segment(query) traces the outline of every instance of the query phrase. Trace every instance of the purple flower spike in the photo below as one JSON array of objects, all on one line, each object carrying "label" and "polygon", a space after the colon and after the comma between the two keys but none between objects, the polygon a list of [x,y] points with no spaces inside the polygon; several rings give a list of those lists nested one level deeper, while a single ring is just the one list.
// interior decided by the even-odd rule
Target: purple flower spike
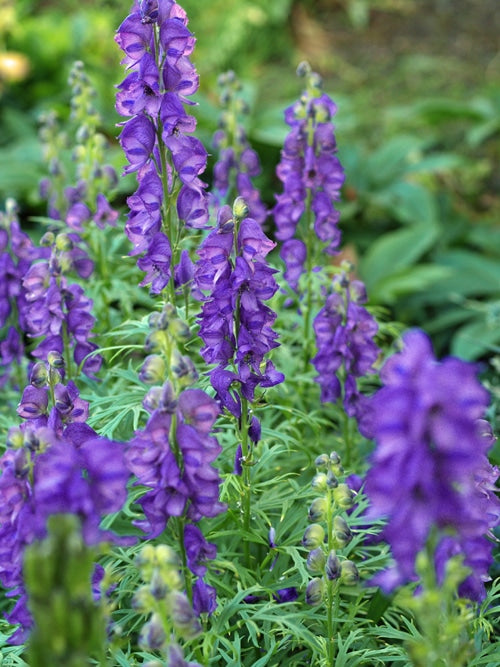
[{"label": "purple flower spike", "polygon": [[422,331],[414,330],[403,336],[404,349],[388,359],[381,372],[383,387],[367,402],[369,435],[375,439],[377,446],[372,457],[372,466],[366,477],[365,491],[371,502],[369,517],[385,516],[388,520],[381,535],[390,545],[396,564],[375,577],[375,582],[388,590],[415,578],[415,560],[418,552],[423,549],[432,526],[437,528],[441,537],[435,555],[437,576],[442,578],[446,561],[452,555],[463,554],[464,563],[473,570],[461,586],[461,593],[477,600],[485,596],[484,585],[492,559],[492,544],[487,537],[500,518],[500,502],[495,494],[495,484],[500,472],[489,464],[486,454],[491,444],[491,437],[484,437],[483,417],[489,401],[488,394],[478,381],[476,366],[450,356],[439,363],[434,357],[429,339]]},{"label": "purple flower spike", "polygon": [[[335,254],[339,248],[341,234],[337,226],[339,214],[333,203],[340,199],[340,189],[344,181],[344,171],[336,155],[337,150],[332,119],[336,111],[335,103],[322,91],[318,76],[304,63],[299,73],[306,76],[306,88],[299,101],[285,110],[285,120],[291,129],[285,140],[277,170],[278,178],[283,182],[283,193],[277,195],[273,213],[277,229],[276,238],[289,244],[295,238],[309,199],[314,221],[313,226],[315,234],[324,245],[323,250],[329,254]],[[305,246],[287,245],[280,254],[286,265],[285,278],[296,292],[305,261]],[[305,228],[301,233],[302,241],[313,231]]]},{"label": "purple flower spike", "polygon": [[171,250],[169,240],[163,233],[159,232],[152,238],[146,254],[138,260],[138,267],[147,273],[139,286],[143,286],[151,283],[151,294],[159,294],[166,286],[170,278],[170,270]]}]

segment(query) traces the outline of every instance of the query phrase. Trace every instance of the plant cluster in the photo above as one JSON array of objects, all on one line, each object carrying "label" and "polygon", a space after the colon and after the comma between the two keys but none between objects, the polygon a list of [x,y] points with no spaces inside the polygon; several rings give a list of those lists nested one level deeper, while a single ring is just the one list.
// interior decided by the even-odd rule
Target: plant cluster
[{"label": "plant cluster", "polygon": [[[10,665],[205,667],[212,665],[446,665],[493,665],[498,651],[499,581],[497,469],[493,463],[493,405],[475,364],[455,357],[436,359],[428,335],[418,328],[405,332],[370,303],[370,291],[341,252],[338,203],[345,177],[332,122],[336,106],[307,62],[297,68],[305,90],[283,115],[289,128],[275,173],[281,186],[269,211],[253,181],[260,173],[260,159],[239,121],[245,109],[235,72],[221,75],[221,121],[212,143],[218,153],[209,187],[206,149],[197,132],[192,99],[199,77],[191,59],[196,43],[185,10],[174,0],[136,0],[115,34],[127,73],[115,96],[126,175],[137,180],[122,212],[113,202],[119,179],[109,163],[90,81],[79,61],[71,72],[71,121],[76,128],[70,169],[59,160],[59,149],[69,138],[53,115],[46,116],[41,135],[48,174],[39,187],[48,212],[37,221],[43,231],[34,239],[22,229],[12,200],[0,217],[0,385],[4,394],[0,415],[4,440],[0,452],[0,582],[4,590],[1,657]],[[491,394],[498,388],[489,376]]]}]

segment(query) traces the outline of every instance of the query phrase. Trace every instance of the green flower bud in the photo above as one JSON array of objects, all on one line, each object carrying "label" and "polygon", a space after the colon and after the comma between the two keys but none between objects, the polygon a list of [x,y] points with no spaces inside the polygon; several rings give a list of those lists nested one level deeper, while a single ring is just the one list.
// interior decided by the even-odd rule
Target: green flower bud
[{"label": "green flower bud", "polygon": [[159,352],[163,347],[166,343],[166,335],[164,331],[160,330],[154,330],[147,336],[144,347],[147,352]]},{"label": "green flower bud", "polygon": [[352,507],[354,503],[353,501],[354,497],[353,491],[349,488],[347,484],[343,483],[338,485],[338,487],[333,490],[333,495],[334,499],[338,506],[342,509],[348,509]]},{"label": "green flower bud", "polygon": [[144,361],[138,375],[140,380],[146,384],[157,384],[162,383],[165,377],[166,369],[166,365],[163,357],[156,355],[148,355]]},{"label": "green flower bud", "polygon": [[324,552],[322,548],[318,547],[309,552],[307,558],[306,565],[309,571],[314,574],[319,574],[323,572],[326,562],[326,558]]},{"label": "green flower bud", "polygon": [[316,548],[323,544],[325,537],[325,530],[320,524],[314,523],[307,527],[304,533],[302,540],[302,544],[306,549],[311,550]]},{"label": "green flower bud", "polygon": [[326,498],[322,497],[320,498],[316,498],[311,504],[308,511],[308,521],[315,522],[324,520],[327,510],[327,503]]},{"label": "green flower bud", "polygon": [[326,491],[327,487],[327,478],[326,474],[322,473],[317,473],[314,477],[311,483],[312,488],[318,491]]},{"label": "green flower bud", "polygon": [[150,589],[147,585],[143,585],[134,594],[132,601],[132,605],[133,609],[140,613],[146,614],[150,613],[153,608],[155,604],[155,600],[153,595]]},{"label": "green flower bud", "polygon": [[343,548],[349,544],[353,537],[352,533],[347,523],[343,517],[336,515],[333,522],[334,538],[336,543],[339,548]]},{"label": "green flower bud", "polygon": [[189,327],[182,319],[176,318],[171,320],[169,326],[169,330],[175,340],[182,342],[188,340],[191,336],[191,332]]},{"label": "green flower bud", "polygon": [[44,247],[48,247],[53,245],[55,241],[55,237],[56,238],[54,233],[50,231],[49,231],[44,234],[40,240],[40,245]]},{"label": "green flower bud", "polygon": [[305,599],[306,603],[311,606],[317,606],[321,604],[323,600],[325,589],[325,583],[323,578],[318,577],[311,580],[307,586],[306,590]]},{"label": "green flower bud", "polygon": [[30,384],[38,388],[44,387],[48,381],[48,372],[45,363],[41,362],[36,362],[33,367],[30,374]]},{"label": "green flower bud", "polygon": [[328,555],[326,562],[326,567],[325,569],[327,578],[330,580],[335,580],[339,578],[341,574],[341,565],[340,560],[337,555],[335,550],[331,550]]},{"label": "green flower bud", "polygon": [[327,475],[326,484],[328,488],[333,489],[337,488],[339,483],[337,478],[330,470]]},{"label": "green flower bud", "polygon": [[329,458],[327,454],[320,454],[315,460],[315,467],[318,469],[322,470],[326,470],[329,464]]},{"label": "green flower bud", "polygon": [[359,572],[356,566],[352,561],[348,560],[344,560],[341,564],[341,573],[340,578],[342,583],[349,586],[351,585],[355,585],[359,582],[360,578]]},{"label": "green flower bud", "polygon": [[155,386],[150,389],[146,394],[143,400],[142,404],[144,408],[150,412],[152,412],[158,408],[161,400],[163,391],[161,387]]},{"label": "green flower bud", "polygon": [[47,360],[49,364],[52,368],[58,368],[56,369],[64,368],[64,360],[62,354],[57,351],[49,351],[47,356]]},{"label": "green flower bud", "polygon": [[62,252],[67,252],[73,249],[74,245],[72,241],[67,233],[58,233],[55,240],[56,249]]},{"label": "green flower bud", "polygon": [[9,429],[6,441],[6,445],[10,448],[15,449],[20,449],[24,444],[24,435],[22,431],[17,427],[13,427]]},{"label": "green flower bud", "polygon": [[244,219],[248,215],[249,211],[248,206],[245,200],[241,197],[237,197],[234,202],[232,211],[235,219],[240,220]]}]

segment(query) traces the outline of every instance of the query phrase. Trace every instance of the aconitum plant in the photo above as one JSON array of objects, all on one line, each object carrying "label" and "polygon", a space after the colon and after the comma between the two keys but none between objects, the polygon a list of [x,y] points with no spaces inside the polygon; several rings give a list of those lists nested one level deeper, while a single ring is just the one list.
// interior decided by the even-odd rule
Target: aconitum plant
[{"label": "aconitum plant", "polygon": [[[21,667],[77,667],[93,663],[108,667],[255,667],[352,664],[476,667],[498,663],[499,550],[498,447],[495,443],[495,382],[481,374],[485,368],[450,356],[439,361],[425,332],[403,329],[378,300],[375,308],[362,281],[363,270],[334,256],[340,249],[339,213],[344,171],[337,155],[334,118],[337,107],[307,63],[298,67],[306,86],[298,101],[286,109],[283,130],[288,132],[278,165],[263,163],[267,175],[277,169],[280,193],[263,197],[254,183],[261,159],[240,126],[241,106],[236,74],[222,76],[224,114],[216,135],[212,174],[191,108],[199,77],[191,60],[196,43],[185,11],[173,0],[135,1],[115,34],[127,72],[116,97],[124,172],[138,179],[133,193],[112,169],[95,108],[94,90],[80,62],[71,71],[70,129],[48,112],[40,132],[49,175],[40,188],[49,216],[36,221],[33,236],[10,200],[0,220],[0,582],[4,592],[1,659]],[[122,218],[112,202],[117,186],[126,201]],[[209,116],[200,123],[207,138],[216,128]],[[199,24],[196,38],[206,39]]]}]

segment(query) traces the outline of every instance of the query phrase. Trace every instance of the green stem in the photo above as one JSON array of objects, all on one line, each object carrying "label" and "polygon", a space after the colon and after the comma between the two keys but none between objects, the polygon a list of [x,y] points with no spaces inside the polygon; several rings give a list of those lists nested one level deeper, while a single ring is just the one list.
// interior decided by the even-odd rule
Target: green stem
[{"label": "green stem", "polygon": [[[242,457],[243,457],[242,476],[242,500],[243,526],[245,534],[248,534],[250,529],[251,509],[251,449],[248,438],[249,421],[248,420],[248,402],[246,398],[241,397],[241,425],[240,430]],[[247,567],[250,563],[250,546],[247,535],[244,538],[244,556]]]}]

